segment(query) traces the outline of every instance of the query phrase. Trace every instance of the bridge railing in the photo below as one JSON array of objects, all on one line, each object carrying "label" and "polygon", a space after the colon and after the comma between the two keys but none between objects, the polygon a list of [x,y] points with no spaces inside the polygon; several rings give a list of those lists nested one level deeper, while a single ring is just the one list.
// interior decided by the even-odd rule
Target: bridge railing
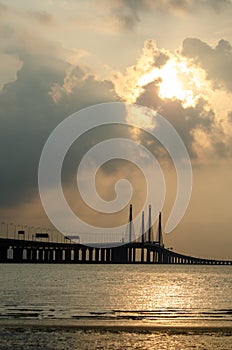
[{"label": "bridge railing", "polygon": [[[47,241],[65,243],[66,239],[64,235],[62,234],[57,230],[53,228],[36,227],[34,226],[25,225],[2,221],[1,223],[0,221],[0,238],[12,239],[21,240],[27,240],[31,241],[38,240],[43,240]],[[43,237],[41,236],[44,235]]]},{"label": "bridge railing", "polygon": [[129,243],[127,238],[126,233],[120,232],[110,233],[104,232],[106,233],[81,233],[69,235],[64,235],[54,228],[37,227],[33,226],[25,225],[2,221],[0,224],[0,238],[35,241],[36,240],[53,242],[62,243],[80,243],[86,245],[105,243],[106,244],[122,244]]}]

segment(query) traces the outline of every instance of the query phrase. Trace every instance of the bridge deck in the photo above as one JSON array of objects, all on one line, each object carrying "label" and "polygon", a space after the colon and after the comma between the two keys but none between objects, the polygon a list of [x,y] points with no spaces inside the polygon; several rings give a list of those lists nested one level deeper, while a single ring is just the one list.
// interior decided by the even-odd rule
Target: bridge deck
[{"label": "bridge deck", "polygon": [[116,242],[114,247],[105,245],[96,244],[95,246],[88,246],[78,243],[63,243],[39,241],[12,239],[0,238],[0,262],[5,263],[82,263],[97,264],[101,263],[116,264],[129,264],[133,263],[142,264],[177,264],[232,265],[232,261],[227,260],[205,259],[185,255],[169,250],[155,242],[133,242],[122,245]]}]

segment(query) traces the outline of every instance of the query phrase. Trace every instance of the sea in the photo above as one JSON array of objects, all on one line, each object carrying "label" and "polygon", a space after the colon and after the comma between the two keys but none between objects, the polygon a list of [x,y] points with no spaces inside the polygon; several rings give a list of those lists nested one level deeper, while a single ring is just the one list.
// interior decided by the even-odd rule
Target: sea
[{"label": "sea", "polygon": [[151,265],[131,265],[45,264],[0,264],[0,349],[24,349],[55,349],[59,350],[68,349],[95,349],[157,349],[189,349],[232,350],[232,266]]}]

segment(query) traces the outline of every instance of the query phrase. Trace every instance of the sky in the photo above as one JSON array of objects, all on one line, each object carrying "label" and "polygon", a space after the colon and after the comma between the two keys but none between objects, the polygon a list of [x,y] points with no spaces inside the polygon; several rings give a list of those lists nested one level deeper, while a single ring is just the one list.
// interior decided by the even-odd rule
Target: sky
[{"label": "sky", "polygon": [[[232,191],[231,187],[232,171],[232,2],[228,0],[86,0],[43,0],[35,2],[27,0],[1,0],[0,5],[0,162],[0,221],[28,226],[51,227],[40,201],[38,186],[38,164],[43,147],[52,130],[69,115],[85,107],[104,102],[125,102],[149,107],[164,116],[176,129],[183,140],[190,155],[193,171],[193,184],[191,201],[183,219],[171,234],[164,234],[164,242],[178,252],[200,257],[232,259],[232,224],[231,205]],[[75,188],[76,166],[90,147],[108,137],[128,136],[149,148],[157,157],[164,171],[167,190],[163,213],[164,224],[168,217],[176,194],[176,177],[175,170],[164,150],[144,133],[116,128],[98,128],[74,144],[65,160],[62,184],[67,201],[76,213],[89,222],[108,225],[128,219],[128,207],[118,216],[100,215],[86,208]],[[96,182],[100,195],[112,201],[114,182],[122,177],[129,178],[134,188],[133,198],[135,211],[140,209],[144,196],[144,179],[137,168],[121,160],[104,165],[97,175]]]}]

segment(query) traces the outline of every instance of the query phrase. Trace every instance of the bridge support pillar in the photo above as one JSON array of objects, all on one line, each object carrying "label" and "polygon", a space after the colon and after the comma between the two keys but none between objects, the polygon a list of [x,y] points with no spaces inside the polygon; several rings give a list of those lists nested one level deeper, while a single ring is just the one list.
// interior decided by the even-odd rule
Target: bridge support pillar
[{"label": "bridge support pillar", "polygon": [[89,248],[89,262],[93,262],[93,248]]},{"label": "bridge support pillar", "polygon": [[87,248],[83,247],[82,246],[81,252],[82,250],[82,255],[81,262],[84,262],[82,263],[86,262],[86,254]]},{"label": "bridge support pillar", "polygon": [[37,251],[35,248],[31,250],[31,262],[34,262],[32,263],[36,262],[37,258]]},{"label": "bridge support pillar", "polygon": [[141,262],[144,263],[144,248],[142,248],[141,251]]},{"label": "bridge support pillar", "polygon": [[99,262],[99,258],[100,250],[99,248],[95,248],[95,262]]},{"label": "bridge support pillar", "polygon": [[39,249],[39,260],[38,258],[39,262],[43,262],[44,260],[44,250],[43,249]]},{"label": "bridge support pillar", "polygon": [[18,248],[14,247],[13,250],[13,260],[16,262],[22,262],[23,260],[23,250],[22,248]]},{"label": "bridge support pillar", "polygon": [[51,251],[49,249],[45,249],[44,252],[44,262],[50,262],[51,258]]},{"label": "bridge support pillar", "polygon": [[6,262],[7,260],[7,256],[8,246],[4,245],[2,247],[1,245],[0,252],[0,262]]},{"label": "bridge support pillar", "polygon": [[162,255],[163,257],[163,261],[161,261],[165,264],[168,264],[168,258],[169,258],[167,254],[163,253]]},{"label": "bridge support pillar", "polygon": [[105,249],[103,248],[101,248],[101,263],[104,263],[105,261]]},{"label": "bridge support pillar", "polygon": [[149,263],[150,263],[150,247],[147,247],[147,253],[146,262]]},{"label": "bridge support pillar", "polygon": [[62,249],[58,249],[56,250],[55,259],[56,263],[61,263],[62,262],[62,258],[63,252],[62,254]]},{"label": "bridge support pillar", "polygon": [[32,258],[32,249],[31,248],[27,248],[26,251],[26,260],[27,262],[31,262]]},{"label": "bridge support pillar", "polygon": [[163,256],[161,251],[159,251],[158,254],[158,262],[159,264],[163,263]]},{"label": "bridge support pillar", "polygon": [[79,248],[75,248],[74,253],[74,261],[77,262],[79,261]]},{"label": "bridge support pillar", "polygon": [[111,262],[111,250],[112,249],[108,248],[106,250],[106,262],[109,263]]},{"label": "bridge support pillar", "polygon": [[71,249],[66,248],[65,253],[65,262],[69,263],[70,261],[71,263]]},{"label": "bridge support pillar", "polygon": [[131,263],[132,263],[132,249],[130,246],[128,249],[128,262]]},{"label": "bridge support pillar", "polygon": [[136,248],[135,247],[131,249],[133,249],[133,263],[136,263]]}]

